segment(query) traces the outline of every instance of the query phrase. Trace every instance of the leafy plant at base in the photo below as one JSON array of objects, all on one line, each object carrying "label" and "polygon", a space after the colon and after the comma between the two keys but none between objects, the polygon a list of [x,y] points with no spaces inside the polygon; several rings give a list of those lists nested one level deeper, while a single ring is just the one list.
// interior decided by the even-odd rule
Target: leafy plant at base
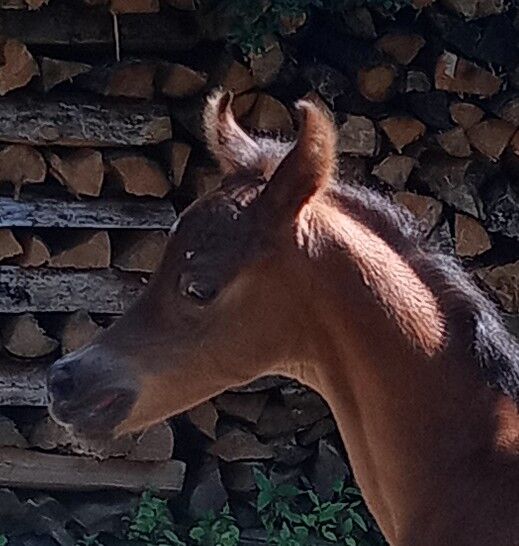
[{"label": "leafy plant at base", "polygon": [[292,485],[275,485],[263,474],[256,469],[255,476],[259,490],[257,509],[263,524],[268,534],[269,544],[277,546],[313,546],[317,543],[351,546],[367,546],[384,545],[385,542],[363,503],[360,493],[356,487],[347,487],[341,482],[337,482],[332,500],[323,502],[313,491],[304,491]]},{"label": "leafy plant at base", "polygon": [[8,542],[8,541],[7,537],[3,534],[0,534],[0,546],[7,546]]},{"label": "leafy plant at base", "polygon": [[216,515],[210,513],[207,517],[202,519],[194,526],[190,529],[189,536],[196,545],[205,546],[238,546],[240,538],[240,531],[236,524],[235,518],[230,514],[229,507],[226,505],[220,514]]}]

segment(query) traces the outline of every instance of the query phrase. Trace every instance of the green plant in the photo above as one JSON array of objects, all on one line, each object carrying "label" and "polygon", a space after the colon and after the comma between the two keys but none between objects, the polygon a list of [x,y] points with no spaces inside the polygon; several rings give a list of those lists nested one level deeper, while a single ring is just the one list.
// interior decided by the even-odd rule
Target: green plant
[{"label": "green plant", "polygon": [[129,521],[127,536],[128,540],[141,542],[148,546],[188,546],[185,542],[181,540],[175,531],[170,512],[167,505],[167,501],[156,497],[149,492],[144,492],[141,497],[139,504],[135,513]]},{"label": "green plant", "polygon": [[211,513],[206,517],[197,522],[197,524],[190,529],[189,536],[196,545],[205,546],[238,546],[240,538],[240,532],[237,526],[234,518],[230,513],[228,506],[225,506],[221,513],[216,515]]},{"label": "green plant", "polygon": [[274,485],[262,472],[255,470],[255,476],[259,490],[257,508],[262,522],[268,534],[269,544],[277,546],[300,546],[320,544],[335,544],[349,546],[366,546],[383,545],[385,542],[363,503],[358,489],[354,487],[346,487],[342,481],[337,483],[331,501],[323,501],[312,490],[304,491],[293,485]]},{"label": "green plant", "polygon": [[77,541],[76,546],[103,546],[101,542],[99,542],[98,537],[98,533],[91,535],[85,535],[80,539]]},{"label": "green plant", "polygon": [[6,546],[8,544],[8,540],[6,536],[4,534],[0,534],[0,546]]}]

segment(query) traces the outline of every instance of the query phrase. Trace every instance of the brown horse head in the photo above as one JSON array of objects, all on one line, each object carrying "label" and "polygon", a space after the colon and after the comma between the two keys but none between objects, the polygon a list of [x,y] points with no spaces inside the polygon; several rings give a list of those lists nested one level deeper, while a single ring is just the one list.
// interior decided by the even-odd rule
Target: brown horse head
[{"label": "brown horse head", "polygon": [[305,274],[305,257],[299,248],[295,220],[304,203],[324,192],[335,171],[336,135],[332,121],[311,102],[301,101],[296,105],[301,119],[299,133],[295,142],[276,143],[270,139],[249,137],[238,125],[231,112],[229,94],[217,92],[209,99],[204,115],[207,144],[225,175],[221,188],[201,198],[185,210],[173,227],[162,264],[141,296],[126,314],[88,346],[57,361],[49,371],[49,388],[52,413],[56,419],[83,433],[114,432],[118,434],[138,430],[185,410],[233,386],[241,385],[261,376],[286,370],[291,362],[299,362],[306,342],[304,309],[295,302],[301,302],[301,292],[310,291],[310,280]]}]

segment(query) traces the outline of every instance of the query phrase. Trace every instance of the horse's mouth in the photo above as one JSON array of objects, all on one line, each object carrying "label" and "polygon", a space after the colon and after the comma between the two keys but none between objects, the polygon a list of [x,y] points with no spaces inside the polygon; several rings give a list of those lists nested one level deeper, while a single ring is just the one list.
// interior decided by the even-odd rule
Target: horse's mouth
[{"label": "horse's mouth", "polygon": [[119,389],[106,389],[97,393],[87,395],[79,400],[69,401],[61,401],[50,396],[49,411],[54,420],[72,430],[75,435],[92,437],[97,436],[109,436],[114,434],[114,429],[127,418],[136,400],[136,395],[132,391]]}]

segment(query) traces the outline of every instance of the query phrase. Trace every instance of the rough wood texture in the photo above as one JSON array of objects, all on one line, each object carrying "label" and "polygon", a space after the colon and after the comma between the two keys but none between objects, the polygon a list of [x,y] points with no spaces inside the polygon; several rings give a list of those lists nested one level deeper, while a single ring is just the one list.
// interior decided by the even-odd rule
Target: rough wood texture
[{"label": "rough wood texture", "polygon": [[11,317],[5,321],[1,332],[3,345],[8,352],[16,357],[25,358],[39,358],[47,355],[55,351],[59,344],[56,340],[48,336],[45,331],[41,328],[34,316],[28,313]]},{"label": "rough wood texture", "polygon": [[46,366],[40,365],[34,365],[23,363],[23,365],[18,361],[8,360],[3,357],[0,361],[0,406],[21,406],[42,407],[46,406],[48,402],[46,382]]},{"label": "rough wood texture", "polygon": [[485,268],[477,271],[477,274],[490,291],[493,292],[505,311],[512,313],[519,313],[519,260],[505,265]]},{"label": "rough wood texture", "polygon": [[158,163],[141,155],[129,155],[127,156],[110,158],[107,163],[108,169],[108,176],[116,182],[123,188],[125,192],[138,196],[146,196],[163,197],[171,190],[171,185],[169,181]]},{"label": "rough wood texture", "polygon": [[66,243],[67,246],[55,254],[51,255],[48,266],[54,268],[89,269],[100,269],[109,267],[111,259],[111,244],[107,231],[83,231],[78,233],[70,234]]},{"label": "rough wood texture", "polygon": [[162,94],[175,98],[184,98],[196,94],[204,88],[208,80],[208,75],[204,73],[191,68],[182,64],[175,63],[175,64],[162,65],[159,70],[159,88]]},{"label": "rough wood texture", "polygon": [[397,63],[404,65],[410,64],[425,44],[425,40],[422,36],[415,34],[407,34],[391,33],[383,36],[375,43],[375,47],[381,50],[393,58]]},{"label": "rough wood texture", "polygon": [[505,9],[505,4],[503,0],[442,0],[442,3],[451,10],[469,19],[484,17],[501,13]]},{"label": "rough wood texture", "polygon": [[112,264],[120,270],[132,272],[154,272],[160,264],[168,239],[167,234],[162,231],[154,231],[152,232],[135,232],[122,235],[114,238],[114,253]]},{"label": "rough wood texture", "polygon": [[372,102],[382,102],[388,99],[394,90],[394,85],[397,74],[395,68],[390,65],[383,65],[368,69],[361,69],[357,76],[357,82],[359,91],[363,97]]},{"label": "rough wood texture", "polygon": [[154,464],[149,464],[115,459],[102,461],[79,457],[45,454],[13,448],[0,448],[0,486],[5,487],[50,490],[69,490],[82,491],[107,490],[126,490],[138,492],[150,489],[159,494],[171,494],[180,492],[184,481],[185,466],[182,462],[173,460]]},{"label": "rough wood texture", "polygon": [[14,235],[10,229],[5,229],[0,229],[0,261],[20,255],[23,251],[23,247]]},{"label": "rough wood texture", "polygon": [[102,154],[98,151],[86,148],[77,150],[67,153],[51,153],[48,160],[50,173],[73,194],[76,196],[82,196],[98,197],[101,192],[104,176],[104,168]]},{"label": "rough wood texture", "polygon": [[480,121],[484,115],[484,111],[474,104],[463,102],[457,102],[450,105],[450,113],[453,121],[465,129],[468,129]]},{"label": "rough wood texture", "polygon": [[469,141],[465,133],[465,130],[461,127],[456,127],[452,129],[436,136],[440,145],[446,152],[455,157],[468,157],[472,153]]},{"label": "rough wood texture", "polygon": [[56,227],[109,229],[128,228],[151,229],[169,229],[176,219],[176,213],[171,203],[164,201],[154,201],[141,202],[114,200],[92,201],[62,201],[55,199],[27,199],[16,201],[10,198],[0,197],[0,227]]},{"label": "rough wood texture", "polygon": [[50,253],[49,249],[42,239],[36,235],[28,233],[23,233],[18,236],[23,249],[22,255],[16,257],[13,262],[14,263],[23,267],[39,267],[48,263],[50,257]]},{"label": "rough wood texture", "polygon": [[71,82],[76,76],[88,72],[93,68],[89,64],[46,57],[42,57],[39,61],[40,65],[40,71],[41,75],[40,82],[41,89],[46,93],[58,85],[65,82]]},{"label": "rough wood texture", "polygon": [[216,440],[216,427],[219,416],[214,404],[211,400],[201,404],[200,404],[187,412],[187,415],[192,424],[200,431],[212,440]]},{"label": "rough wood texture", "polygon": [[111,270],[80,272],[63,271],[43,268],[27,269],[14,266],[1,266],[0,271],[0,312],[7,313],[38,312],[70,312],[82,309],[97,313],[121,314],[137,296],[144,286],[140,279],[132,276],[117,273]]},{"label": "rough wood texture", "polygon": [[514,133],[515,129],[513,125],[503,120],[497,119],[489,119],[476,124],[467,131],[468,138],[473,147],[492,160],[498,160],[508,144]]},{"label": "rough wood texture", "polygon": [[0,141],[41,145],[98,146],[121,146],[154,144],[171,138],[171,125],[169,116],[166,108],[158,105],[144,104],[111,104],[91,101],[75,102],[70,99],[59,101],[45,101],[33,99],[16,99],[4,98],[0,103]]},{"label": "rough wood texture", "polygon": [[491,242],[488,234],[482,225],[476,220],[468,216],[460,214],[455,214],[455,246],[456,254],[461,257],[474,257],[485,252],[491,248]]},{"label": "rough wood texture", "polygon": [[29,146],[23,145],[10,145],[3,148],[0,152],[0,182],[10,182],[14,187],[15,191],[14,195],[17,198],[23,185],[29,183],[42,183],[45,179],[47,168],[44,160],[41,154],[35,149]]},{"label": "rough wood texture", "polygon": [[373,168],[372,173],[374,175],[382,181],[392,186],[398,190],[403,190],[410,175],[414,167],[417,163],[415,159],[404,155],[399,155],[391,154]]},{"label": "rough wood texture", "polygon": [[0,68],[0,96],[4,95],[10,91],[24,86],[36,75],[39,73],[38,65],[24,44],[16,40],[8,39],[0,43],[0,57],[1,61]]},{"label": "rough wood texture", "polygon": [[348,115],[346,122],[341,125],[339,129],[339,143],[338,147],[340,152],[345,152],[353,155],[366,156],[374,156],[378,147],[378,139],[376,130],[372,121],[366,117],[360,116]]},{"label": "rough wood texture", "polygon": [[62,352],[66,354],[76,350],[82,347],[88,343],[101,331],[101,327],[97,323],[93,321],[89,314],[85,310],[80,310],[66,316],[61,325],[60,336]]},{"label": "rough wood texture", "polygon": [[438,223],[441,217],[443,207],[441,202],[433,198],[409,192],[396,192],[394,195],[394,201],[407,208],[418,219],[421,226],[426,234],[430,233]]},{"label": "rough wood texture", "polygon": [[281,102],[269,95],[265,94],[260,94],[255,102],[254,106],[247,118],[247,123],[254,128],[262,130],[273,131],[278,130],[284,133],[290,133],[293,129],[293,124],[291,116],[287,108]]},{"label": "rough wood texture", "polygon": [[189,144],[182,142],[171,142],[169,148],[169,161],[171,178],[175,187],[180,187],[183,179],[192,149],[192,148]]},{"label": "rough wood texture", "polygon": [[398,116],[394,116],[385,119],[380,122],[381,127],[397,151],[401,153],[406,146],[419,139],[425,134],[426,126],[420,121],[414,118]]},{"label": "rough wood texture", "polygon": [[237,61],[233,60],[232,62],[226,63],[218,68],[218,72],[216,76],[217,82],[224,88],[237,94],[240,94],[250,90],[255,87],[255,82],[249,69],[245,66]]}]

